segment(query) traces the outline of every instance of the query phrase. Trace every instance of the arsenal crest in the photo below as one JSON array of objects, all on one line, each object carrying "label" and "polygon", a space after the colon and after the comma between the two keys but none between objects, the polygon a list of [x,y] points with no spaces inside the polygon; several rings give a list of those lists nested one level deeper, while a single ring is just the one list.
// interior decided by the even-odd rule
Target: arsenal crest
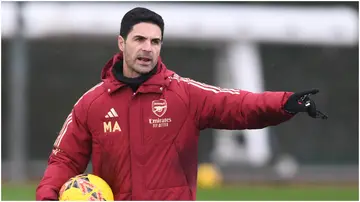
[{"label": "arsenal crest", "polygon": [[159,117],[162,117],[165,113],[167,110],[167,103],[165,99],[158,99],[160,100],[156,100],[152,101],[152,110],[155,115]]}]

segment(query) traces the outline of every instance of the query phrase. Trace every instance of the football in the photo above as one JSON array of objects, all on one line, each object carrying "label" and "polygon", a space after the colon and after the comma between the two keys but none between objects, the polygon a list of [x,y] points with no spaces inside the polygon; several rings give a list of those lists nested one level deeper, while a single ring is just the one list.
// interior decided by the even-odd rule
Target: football
[{"label": "football", "polygon": [[95,175],[91,174],[82,174],[71,178],[66,182],[64,184],[61,188],[59,194],[59,201],[113,201],[114,199],[113,193],[109,185],[101,178]]},{"label": "football", "polygon": [[220,170],[214,165],[210,163],[203,163],[199,165],[198,170],[198,179],[197,183],[198,187],[205,189],[213,188],[218,186],[221,184],[222,180],[222,176]]}]

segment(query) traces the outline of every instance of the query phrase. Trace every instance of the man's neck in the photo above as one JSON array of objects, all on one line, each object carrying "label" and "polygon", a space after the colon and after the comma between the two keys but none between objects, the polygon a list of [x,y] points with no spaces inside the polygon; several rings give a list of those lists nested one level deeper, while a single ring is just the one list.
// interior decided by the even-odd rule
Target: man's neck
[{"label": "man's neck", "polygon": [[127,84],[132,88],[135,93],[136,91],[140,85],[150,78],[152,75],[156,74],[157,69],[156,65],[153,70],[146,74],[144,74],[142,75],[135,72],[136,74],[133,73],[133,71],[128,71],[129,69],[124,66],[122,61],[119,61],[119,62],[115,64],[113,69],[113,73],[117,80],[123,83]]},{"label": "man's neck", "polygon": [[136,78],[141,76],[140,74],[136,72],[129,68],[128,67],[125,63],[124,61],[123,68],[123,73],[124,77],[131,78]]}]

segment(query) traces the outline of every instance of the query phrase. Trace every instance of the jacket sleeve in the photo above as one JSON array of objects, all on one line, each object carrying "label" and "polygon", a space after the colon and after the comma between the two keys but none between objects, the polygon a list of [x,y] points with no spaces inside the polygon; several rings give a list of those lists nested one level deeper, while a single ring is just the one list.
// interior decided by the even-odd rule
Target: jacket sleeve
[{"label": "jacket sleeve", "polygon": [[86,114],[79,105],[75,105],[65,122],[56,140],[51,154],[48,160],[48,164],[43,177],[38,186],[36,192],[36,200],[58,200],[59,191],[61,187],[68,179],[85,171],[90,158],[91,150],[91,137],[87,129],[84,121]]},{"label": "jacket sleeve", "polygon": [[188,90],[190,98],[190,112],[194,118],[196,124],[199,129],[211,128],[218,129],[260,129],[269,126],[274,126],[290,119],[293,115],[288,113],[283,110],[283,107],[288,98],[293,93],[289,92],[273,92],[253,93],[248,91],[231,89],[226,89],[213,86],[202,83],[189,79],[184,80],[188,86]]}]

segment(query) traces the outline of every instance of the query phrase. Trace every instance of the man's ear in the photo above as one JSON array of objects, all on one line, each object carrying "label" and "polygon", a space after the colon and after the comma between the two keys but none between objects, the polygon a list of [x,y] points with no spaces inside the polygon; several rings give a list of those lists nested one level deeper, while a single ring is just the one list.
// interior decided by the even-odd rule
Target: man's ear
[{"label": "man's ear", "polygon": [[120,51],[124,52],[125,40],[122,36],[119,35],[118,38],[118,46]]}]

